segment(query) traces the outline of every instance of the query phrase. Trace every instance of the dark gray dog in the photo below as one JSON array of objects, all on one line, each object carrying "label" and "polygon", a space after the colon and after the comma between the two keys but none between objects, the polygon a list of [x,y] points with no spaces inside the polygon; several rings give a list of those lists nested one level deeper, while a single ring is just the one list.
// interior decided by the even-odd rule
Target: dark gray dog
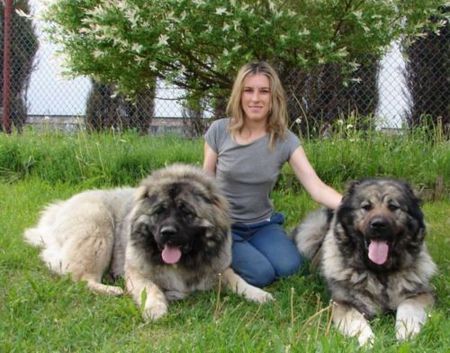
[{"label": "dark gray dog", "polygon": [[436,271],[436,267],[429,254],[424,243],[425,231],[424,219],[419,202],[408,183],[386,178],[361,180],[350,184],[338,209],[334,212],[324,209],[313,213],[293,231],[293,235],[300,252],[318,266],[327,283],[333,302],[333,322],[344,335],[357,337],[360,345],[373,343],[374,336],[368,321],[378,314],[396,310],[396,336],[398,340],[404,340],[417,334],[426,320],[426,310],[432,306],[434,299],[429,283],[430,279]]}]

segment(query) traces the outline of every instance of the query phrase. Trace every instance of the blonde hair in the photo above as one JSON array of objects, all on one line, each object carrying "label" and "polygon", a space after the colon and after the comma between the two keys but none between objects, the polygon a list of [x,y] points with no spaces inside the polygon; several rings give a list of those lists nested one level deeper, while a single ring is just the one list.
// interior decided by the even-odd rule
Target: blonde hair
[{"label": "blonde hair", "polygon": [[277,73],[268,62],[260,61],[246,64],[239,71],[234,82],[230,98],[227,105],[226,112],[230,119],[229,130],[232,136],[234,136],[243,129],[244,125],[245,114],[241,104],[241,96],[244,89],[244,81],[248,75],[263,74],[269,79],[270,85],[271,98],[269,114],[267,121],[266,130],[269,135],[269,145],[272,149],[277,140],[285,137],[287,128],[288,118],[285,92]]}]

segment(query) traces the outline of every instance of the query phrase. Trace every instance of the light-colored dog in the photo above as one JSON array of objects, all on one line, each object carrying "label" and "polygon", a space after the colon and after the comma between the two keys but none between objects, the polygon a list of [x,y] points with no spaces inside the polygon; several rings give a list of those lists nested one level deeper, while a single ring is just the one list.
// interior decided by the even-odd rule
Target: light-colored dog
[{"label": "light-colored dog", "polygon": [[65,201],[53,203],[45,209],[37,226],[26,231],[25,238],[29,243],[42,248],[41,257],[51,270],[59,274],[70,274],[75,281],[86,281],[89,288],[94,291],[112,295],[119,295],[123,293],[122,287],[102,283],[102,278],[107,272],[114,278],[124,275],[127,289],[143,312],[144,319],[156,319],[167,313],[169,300],[181,299],[195,290],[208,290],[217,284],[220,277],[231,290],[255,302],[262,303],[272,299],[270,294],[247,283],[231,269],[231,237],[227,203],[215,185],[214,181],[199,169],[192,166],[178,164],[156,171],[143,181],[138,188],[121,188],[109,190],[93,190],[80,193]]}]

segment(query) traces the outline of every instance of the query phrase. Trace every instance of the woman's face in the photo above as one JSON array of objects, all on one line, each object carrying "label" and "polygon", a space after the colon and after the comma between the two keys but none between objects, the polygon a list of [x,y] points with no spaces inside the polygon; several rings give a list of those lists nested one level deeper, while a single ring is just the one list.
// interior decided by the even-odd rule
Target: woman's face
[{"label": "woman's face", "polygon": [[244,84],[243,91],[241,95],[241,105],[245,115],[245,119],[253,121],[265,121],[268,117],[271,106],[271,101],[272,97],[270,87],[270,82],[268,77],[263,74],[250,74],[244,80]]}]

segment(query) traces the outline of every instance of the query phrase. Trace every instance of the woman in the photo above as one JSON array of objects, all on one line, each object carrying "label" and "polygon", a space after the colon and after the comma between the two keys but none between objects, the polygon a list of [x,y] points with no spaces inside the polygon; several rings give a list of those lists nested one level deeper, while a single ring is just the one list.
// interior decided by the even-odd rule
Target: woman
[{"label": "woman", "polygon": [[316,201],[329,208],[336,208],[341,200],[341,195],[336,191],[322,182],[313,169],[308,160],[298,138],[287,127],[287,113],[285,93],[275,70],[267,62],[257,62],[244,65],[238,72],[227,107],[228,118],[214,121],[205,135],[204,158],[203,169],[215,176],[231,207],[233,245],[232,250],[232,268],[248,282],[259,287],[264,287],[278,278],[288,276],[298,271],[302,263],[301,257],[296,247],[286,234],[283,228],[284,216],[275,212],[269,197],[284,163],[288,161],[300,182]]}]

